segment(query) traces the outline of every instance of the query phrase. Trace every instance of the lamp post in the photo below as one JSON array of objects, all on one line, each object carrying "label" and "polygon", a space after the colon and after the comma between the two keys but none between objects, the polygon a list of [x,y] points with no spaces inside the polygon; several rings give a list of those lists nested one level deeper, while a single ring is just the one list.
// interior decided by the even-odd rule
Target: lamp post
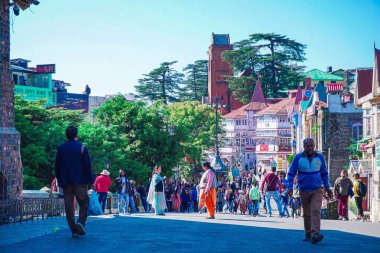
[{"label": "lamp post", "polygon": [[218,132],[218,119],[219,121],[218,112],[219,108],[223,108],[223,106],[224,106],[222,102],[223,100],[223,96],[219,97],[215,97],[212,99],[213,105],[215,109],[215,126],[216,124],[215,131],[215,159],[212,164],[212,165],[217,173],[217,177],[219,171],[222,171],[227,169],[226,165],[223,163],[220,157],[219,147]]}]

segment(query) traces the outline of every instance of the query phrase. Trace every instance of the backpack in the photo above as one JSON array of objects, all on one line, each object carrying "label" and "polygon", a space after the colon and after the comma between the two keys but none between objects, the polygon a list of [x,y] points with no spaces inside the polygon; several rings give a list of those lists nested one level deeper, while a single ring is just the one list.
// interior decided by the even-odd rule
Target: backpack
[{"label": "backpack", "polygon": [[357,192],[360,197],[365,197],[367,193],[367,186],[360,180],[359,182],[359,186]]}]

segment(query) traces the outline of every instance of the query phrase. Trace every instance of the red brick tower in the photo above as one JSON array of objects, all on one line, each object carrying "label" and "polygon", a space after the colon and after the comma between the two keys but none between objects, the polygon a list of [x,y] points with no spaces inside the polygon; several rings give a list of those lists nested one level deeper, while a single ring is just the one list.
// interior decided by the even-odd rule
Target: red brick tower
[{"label": "red brick tower", "polygon": [[223,61],[221,57],[221,53],[227,50],[232,50],[232,46],[230,42],[229,34],[216,34],[212,33],[212,42],[209,48],[208,55],[209,53],[208,79],[208,97],[210,102],[215,97],[221,98],[223,96],[223,102],[226,107],[223,109],[222,113],[223,115],[241,107],[242,105],[239,101],[235,100],[226,80],[225,75],[233,75],[231,66],[226,62]]}]

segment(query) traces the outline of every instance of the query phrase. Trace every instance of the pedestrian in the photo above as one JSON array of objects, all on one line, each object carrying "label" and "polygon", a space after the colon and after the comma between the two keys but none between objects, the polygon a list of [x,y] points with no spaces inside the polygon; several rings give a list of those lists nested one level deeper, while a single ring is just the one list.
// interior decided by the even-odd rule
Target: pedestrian
[{"label": "pedestrian", "polygon": [[249,192],[249,198],[252,202],[252,214],[255,218],[258,214],[259,208],[258,209],[260,199],[260,195],[258,187],[258,182],[257,182],[253,184]]},{"label": "pedestrian", "polygon": [[248,200],[247,195],[245,190],[242,190],[240,195],[239,198],[239,205],[241,214],[245,214],[247,211],[247,204]]},{"label": "pedestrian", "polygon": [[277,205],[277,207],[279,211],[279,217],[282,217],[283,215],[280,202],[279,194],[276,190],[276,188],[277,184],[280,190],[282,187],[279,178],[276,174],[276,167],[271,167],[271,172],[267,173],[266,174],[261,184],[260,189],[262,193],[262,195],[265,195],[266,206],[268,210],[268,212],[267,216],[270,217],[272,216],[272,210],[270,201],[272,197],[274,199]]},{"label": "pedestrian", "polygon": [[228,189],[227,201],[228,205],[227,203],[228,209],[230,214],[234,213],[234,207],[235,199],[236,197],[234,192],[232,188],[230,186]]},{"label": "pedestrian", "polygon": [[194,212],[198,212],[198,200],[197,191],[195,187],[193,187],[192,190],[192,197]]},{"label": "pedestrian", "polygon": [[182,212],[187,212],[185,211],[189,212],[189,208],[190,196],[187,188],[183,190],[181,194],[181,202]]},{"label": "pedestrian", "polygon": [[217,212],[221,212],[223,211],[223,207],[224,195],[222,191],[222,188],[218,188],[217,197],[217,209],[216,207]]},{"label": "pedestrian", "polygon": [[167,212],[171,212],[173,211],[172,208],[172,201],[171,197],[172,193],[171,194],[170,188],[171,188],[169,184],[169,187],[165,187],[164,193],[165,195],[165,199],[167,208]]},{"label": "pedestrian", "polygon": [[324,188],[322,188],[323,194],[322,198],[321,215],[321,219],[327,219],[327,210],[328,200],[328,196],[326,196],[326,192]]},{"label": "pedestrian", "polygon": [[173,212],[179,212],[181,204],[180,193],[179,195],[179,191],[178,189],[176,190],[171,194],[171,198],[172,208],[171,208]]},{"label": "pedestrian", "polygon": [[296,217],[297,219],[300,216],[301,206],[300,198],[294,195],[292,197],[291,195],[290,201],[291,213],[292,218]]},{"label": "pedestrian", "polygon": [[136,194],[137,190],[135,186],[135,181],[131,180],[130,183],[131,181],[131,186],[129,190],[129,206],[131,210],[131,212],[138,212],[138,211],[136,207],[136,202],[137,204],[136,198]]},{"label": "pedestrian", "polygon": [[166,208],[166,203],[164,193],[164,188],[163,177],[159,174],[163,171],[162,170],[161,166],[157,165],[154,168],[150,187],[147,199],[148,199],[148,203],[152,204],[153,209],[154,208],[156,216],[157,215],[165,215],[164,212]]},{"label": "pedestrian", "polygon": [[110,178],[109,179],[110,172],[106,169],[104,169],[96,179],[94,184],[94,188],[97,193],[98,193],[99,197],[98,199],[103,211],[104,214],[105,212],[105,210],[108,192],[109,187],[112,185],[112,182]]},{"label": "pedestrian", "polygon": [[287,176],[288,186],[288,192],[291,196],[293,192],[293,184],[295,175],[298,173],[298,179],[299,191],[303,212],[305,232],[305,237],[304,241],[309,241],[314,244],[319,242],[323,239],[323,235],[320,232],[320,226],[321,220],[320,213],[322,202],[322,185],[324,185],[329,197],[332,198],[332,192],[329,187],[328,176],[328,172],[325,160],[322,154],[316,152],[314,151],[315,143],[313,138],[307,138],[303,140],[304,151],[295,155],[291,165]]},{"label": "pedestrian", "polygon": [[280,193],[280,201],[282,209],[281,209],[283,216],[288,218],[290,217],[289,212],[287,207],[289,203],[289,199],[287,189],[285,185],[282,185],[282,189]]},{"label": "pedestrian", "polygon": [[[89,205],[88,188],[88,184],[94,184],[94,179],[90,159],[87,148],[82,143],[78,142],[78,129],[73,126],[69,126],[66,130],[67,141],[59,146],[57,149],[57,153],[55,163],[55,175],[57,179],[59,187],[62,187],[67,222],[72,233],[72,237],[76,237],[85,235],[85,225],[87,218],[87,210]],[[79,216],[77,222],[75,222],[74,209],[74,195],[79,205]]]},{"label": "pedestrian", "polygon": [[215,219],[216,194],[217,182],[216,175],[209,162],[205,162],[201,165],[205,171],[203,174],[200,182],[201,196],[200,198],[205,200],[205,204],[207,209],[208,217],[207,215],[206,219]]},{"label": "pedestrian", "polygon": [[353,187],[353,185],[352,181],[348,178],[348,174],[346,170],[342,168],[341,172],[341,176],[340,177],[336,179],[334,186],[334,192],[336,197],[338,201],[338,210],[339,220],[348,220],[348,210],[347,206],[348,206],[349,191],[351,191]]},{"label": "pedestrian", "polygon": [[137,187],[137,192],[139,193],[143,207],[145,212],[148,212],[147,194],[145,187],[144,188],[143,184],[139,184],[138,189]]},{"label": "pedestrian", "polygon": [[[128,212],[129,200],[129,196],[130,182],[128,178],[126,176],[124,171],[122,170],[120,170],[119,172],[119,176],[120,177],[116,178],[116,187],[118,195],[118,206],[119,214],[131,214]],[[124,211],[123,208],[123,200],[124,202]]]},{"label": "pedestrian", "polygon": [[360,178],[360,174],[355,172],[354,177],[355,180],[353,189],[355,200],[355,201],[358,211],[357,219],[363,221],[364,221],[363,206],[362,207],[363,202],[363,198],[365,198],[366,197],[367,189],[366,185],[364,183]]}]

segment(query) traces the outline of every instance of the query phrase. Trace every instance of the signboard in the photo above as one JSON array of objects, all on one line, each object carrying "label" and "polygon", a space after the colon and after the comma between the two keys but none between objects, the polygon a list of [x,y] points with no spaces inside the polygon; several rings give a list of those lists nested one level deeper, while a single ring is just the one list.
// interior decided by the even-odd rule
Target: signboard
[{"label": "signboard", "polygon": [[55,73],[55,64],[48,64],[44,65],[37,65],[36,67],[37,73]]},{"label": "signboard", "polygon": [[83,114],[88,112],[89,104],[89,96],[86,94],[63,93],[62,93],[58,92],[57,95],[57,106],[65,108],[71,110],[83,110]]},{"label": "signboard", "polygon": [[256,136],[277,136],[277,132],[275,131],[257,131],[256,134]]},{"label": "signboard", "polygon": [[269,146],[265,144],[261,144],[260,147],[260,151],[268,151],[269,147]]},{"label": "signboard", "polygon": [[370,160],[359,160],[358,170],[360,174],[362,177],[366,177],[370,174],[373,174],[371,173],[372,167],[372,165]]},{"label": "signboard", "polygon": [[248,151],[254,151],[255,149],[255,147],[245,147],[245,150]]},{"label": "signboard", "polygon": [[283,130],[278,130],[278,135],[280,136],[287,137],[291,137],[291,130],[287,130],[281,129]]},{"label": "signboard", "polygon": [[376,162],[375,166],[376,170],[380,171],[380,138],[378,138],[377,140],[376,138],[375,151],[375,164]]},{"label": "signboard", "polygon": [[276,156],[273,154],[256,154],[256,156],[258,160],[263,159],[272,159]]}]

